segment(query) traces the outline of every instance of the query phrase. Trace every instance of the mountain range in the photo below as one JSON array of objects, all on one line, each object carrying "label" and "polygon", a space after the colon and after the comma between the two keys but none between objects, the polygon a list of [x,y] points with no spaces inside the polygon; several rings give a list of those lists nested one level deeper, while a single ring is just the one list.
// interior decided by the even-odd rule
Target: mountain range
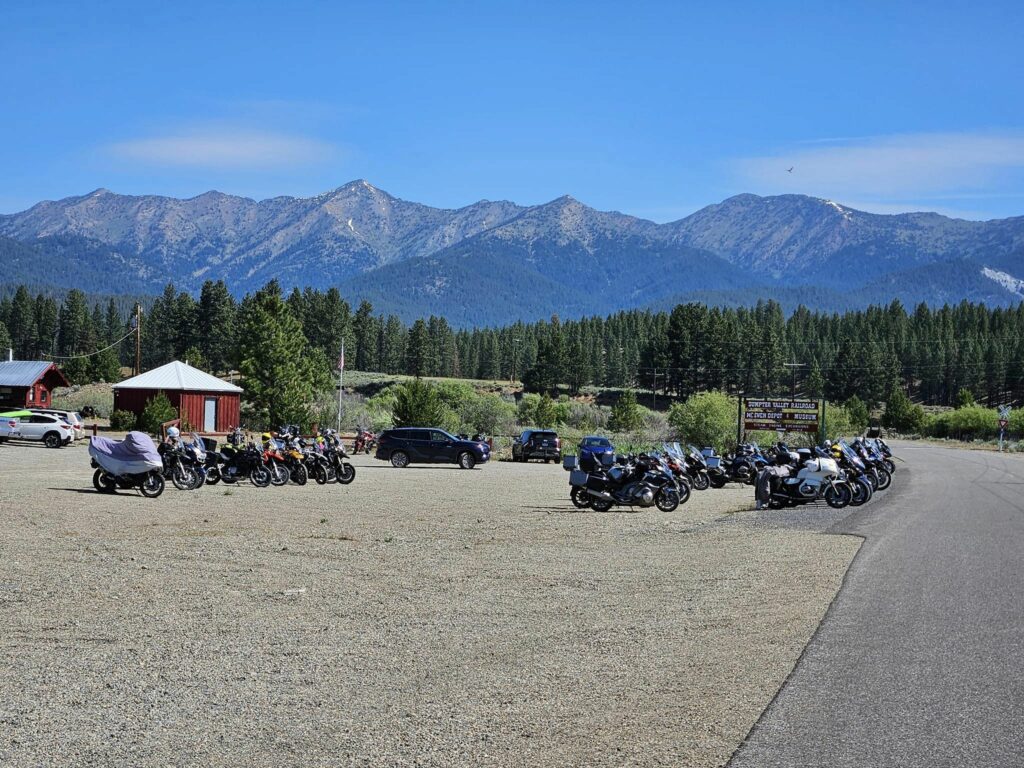
[{"label": "mountain range", "polygon": [[906,304],[955,302],[965,299],[1009,307],[1024,298],[1024,216],[983,222],[954,219],[934,213],[872,214],[814,197],[737,195],[675,222],[660,224],[616,212],[597,211],[568,196],[531,207],[504,201],[481,201],[459,209],[442,209],[398,199],[360,179],[312,198],[279,197],[261,201],[211,191],[190,199],[121,195],[102,189],[81,196],[40,203],[23,212],[0,216],[0,268],[8,285],[21,282],[97,292],[156,293],[168,282],[193,292],[207,279],[223,279],[239,294],[276,278],[285,286],[339,287],[349,300],[369,299],[378,310],[411,318],[436,313],[463,327],[535,319],[555,313],[568,317],[695,300],[731,306],[774,297],[788,307],[799,305],[838,310],[899,299]]}]

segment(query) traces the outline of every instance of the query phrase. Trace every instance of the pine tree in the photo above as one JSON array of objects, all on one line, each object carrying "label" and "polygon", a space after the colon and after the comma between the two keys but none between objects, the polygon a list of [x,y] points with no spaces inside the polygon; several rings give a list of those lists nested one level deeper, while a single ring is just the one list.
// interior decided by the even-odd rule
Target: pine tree
[{"label": "pine tree", "polygon": [[9,320],[7,324],[16,359],[31,359],[36,351],[37,343],[37,331],[35,319],[35,307],[26,287],[21,284],[16,290],[11,307]]},{"label": "pine tree", "polygon": [[429,335],[426,323],[421,319],[414,322],[408,333],[408,337],[406,345],[406,373],[416,377],[426,376],[431,369],[431,348]]},{"label": "pine tree", "polygon": [[302,331],[301,324],[291,313],[278,291],[272,290],[259,292],[243,306],[239,347],[240,371],[243,377],[246,401],[255,421],[267,427],[289,424],[308,425],[314,394],[328,386],[326,363],[322,354],[314,355]]},{"label": "pine tree", "polygon": [[403,427],[417,426],[422,427],[437,426],[443,422],[445,414],[444,406],[435,387],[419,378],[401,383],[396,389],[392,417],[396,426]]},{"label": "pine tree", "polygon": [[360,304],[353,318],[353,323],[356,346],[355,365],[356,370],[365,371],[372,371],[377,370],[377,331],[372,304],[364,300]]},{"label": "pine tree", "polygon": [[236,332],[236,309],[234,301],[224,281],[215,282],[208,280],[202,285],[197,312],[197,343],[199,351],[208,363],[212,372],[220,372],[228,370],[233,364],[235,356]]},{"label": "pine tree", "polygon": [[612,408],[608,425],[611,430],[617,432],[629,432],[637,429],[643,424],[643,416],[632,389],[622,393]]}]

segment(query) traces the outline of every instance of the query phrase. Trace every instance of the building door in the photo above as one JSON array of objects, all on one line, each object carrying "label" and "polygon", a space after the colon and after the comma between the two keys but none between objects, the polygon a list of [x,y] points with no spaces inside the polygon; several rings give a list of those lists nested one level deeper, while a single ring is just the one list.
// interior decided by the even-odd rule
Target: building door
[{"label": "building door", "polygon": [[204,432],[216,432],[216,413],[217,399],[213,397],[207,397],[204,401]]}]

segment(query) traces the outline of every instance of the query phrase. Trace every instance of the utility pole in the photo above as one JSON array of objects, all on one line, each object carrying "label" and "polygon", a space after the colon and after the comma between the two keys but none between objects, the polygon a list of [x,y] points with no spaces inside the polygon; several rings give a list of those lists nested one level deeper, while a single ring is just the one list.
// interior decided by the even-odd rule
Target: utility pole
[{"label": "utility pole", "polygon": [[520,339],[517,337],[512,337],[512,348],[511,371],[510,384],[514,384],[516,380],[516,374],[518,354],[518,343]]},{"label": "utility pole", "polygon": [[652,392],[652,410],[656,410],[656,399],[657,395],[656,393],[657,387],[658,369],[655,367],[653,371]]},{"label": "utility pole", "polygon": [[141,374],[141,307],[140,303],[136,302],[133,323],[135,334],[135,354],[134,375],[137,376]]},{"label": "utility pole", "polygon": [[338,405],[337,430],[340,436],[342,424],[343,394],[343,376],[345,361],[345,341],[343,336],[341,347],[341,351],[338,363],[339,363]]},{"label": "utility pole", "polygon": [[783,363],[784,367],[790,368],[791,372],[791,399],[795,399],[796,395],[796,372],[798,368],[806,367],[806,364],[797,363]]}]

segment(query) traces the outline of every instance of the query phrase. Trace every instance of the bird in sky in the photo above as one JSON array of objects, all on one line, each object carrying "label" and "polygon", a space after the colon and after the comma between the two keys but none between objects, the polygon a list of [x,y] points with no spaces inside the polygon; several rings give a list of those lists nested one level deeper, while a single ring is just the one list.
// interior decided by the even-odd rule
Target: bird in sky
[{"label": "bird in sky", "polygon": [[794,167],[790,167],[787,169],[787,173],[792,173],[794,169]]}]

